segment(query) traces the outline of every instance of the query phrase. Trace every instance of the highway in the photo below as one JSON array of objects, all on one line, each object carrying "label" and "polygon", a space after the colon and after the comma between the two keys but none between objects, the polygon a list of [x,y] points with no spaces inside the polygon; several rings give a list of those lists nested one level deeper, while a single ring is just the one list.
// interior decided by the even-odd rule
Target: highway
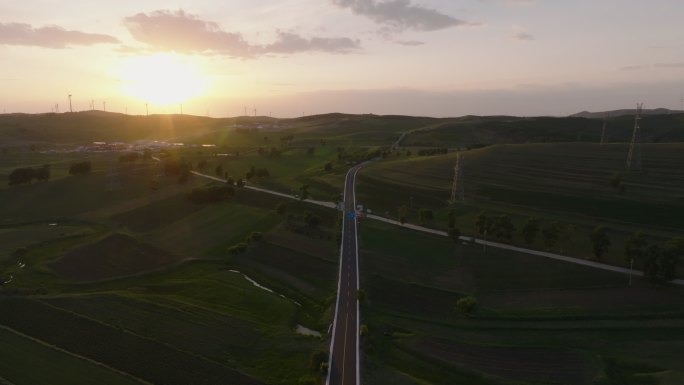
[{"label": "highway", "polygon": [[359,285],[357,231],[355,213],[355,196],[354,187],[356,174],[363,164],[352,167],[347,173],[345,181],[344,197],[343,228],[340,255],[340,261],[337,300],[333,325],[329,361],[329,368],[326,380],[326,385],[360,385],[359,352],[359,304],[357,298],[357,293]]}]

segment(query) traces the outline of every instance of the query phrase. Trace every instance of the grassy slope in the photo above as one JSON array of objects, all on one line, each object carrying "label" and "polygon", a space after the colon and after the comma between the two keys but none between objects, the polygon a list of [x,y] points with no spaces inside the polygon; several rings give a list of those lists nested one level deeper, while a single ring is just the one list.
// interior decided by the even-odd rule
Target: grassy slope
[{"label": "grassy slope", "polygon": [[[684,182],[679,166],[684,162],[681,144],[644,144],[644,172],[622,175],[626,185],[626,195],[620,195],[608,184],[614,172],[624,168],[625,145],[557,144],[498,145],[464,152],[463,179],[466,202],[454,206],[458,213],[458,226],[467,233],[474,233],[474,218],[480,210],[487,209],[492,213],[509,213],[519,230],[529,216],[539,216],[544,223],[554,220],[575,224],[577,228],[564,248],[577,256],[590,256],[588,233],[598,224],[606,224],[615,230],[611,234],[614,246],[607,258],[611,263],[625,264],[621,254],[624,239],[635,230],[642,230],[656,237],[669,237],[677,235],[684,226],[682,218],[674,214],[683,208]],[[442,156],[402,158],[397,157],[373,164],[360,173],[358,199],[376,212],[396,216],[398,207],[413,201],[414,210],[410,220],[415,220],[415,209],[428,208],[439,210],[435,226],[444,228],[456,154]],[[535,246],[543,249],[540,238]],[[519,235],[513,241],[521,242]]]},{"label": "grassy slope", "polygon": [[[588,142],[599,143],[602,131],[603,119],[535,117],[526,118],[508,117],[490,117],[468,116],[431,126],[426,129],[415,132],[408,136],[401,144],[406,146],[465,147],[479,144],[514,143],[577,142]],[[641,122],[643,142],[684,142],[684,114],[673,114],[671,115],[646,115]],[[630,141],[634,124],[633,116],[622,116],[607,119],[605,143]]]},{"label": "grassy slope", "polygon": [[[362,285],[368,292],[368,299],[362,309],[363,321],[371,332],[363,341],[366,384],[384,383],[384,378],[396,378],[400,384],[477,384],[509,383],[500,370],[510,370],[510,378],[556,378],[566,376],[568,383],[591,384],[594,378],[604,374],[602,356],[613,357],[621,362],[638,361],[640,365],[657,367],[664,384],[676,383],[684,377],[684,368],[678,359],[684,351],[684,332],[680,305],[684,292],[677,288],[653,290],[638,283],[637,287],[627,289],[625,276],[523,255],[491,251],[485,256],[480,248],[455,244],[447,239],[414,233],[369,221],[361,226],[361,255]],[[466,294],[478,296],[481,308],[475,318],[463,317],[453,310],[456,300]],[[561,304],[545,296],[568,294],[570,299]],[[507,294],[507,301],[515,300],[516,306],[512,308],[496,298],[500,294]],[[532,374],[523,370],[535,365],[545,365]],[[438,354],[434,343],[441,343],[445,349]],[[648,354],[640,353],[645,344],[650,348]],[[537,352],[541,347],[548,350],[540,356]],[[638,313],[646,319],[633,318]],[[562,374],[572,367],[572,374]]]}]

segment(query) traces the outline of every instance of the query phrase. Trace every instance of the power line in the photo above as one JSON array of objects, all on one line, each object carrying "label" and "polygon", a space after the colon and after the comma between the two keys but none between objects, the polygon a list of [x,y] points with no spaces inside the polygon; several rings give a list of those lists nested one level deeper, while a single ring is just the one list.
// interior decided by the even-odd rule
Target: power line
[{"label": "power line", "polygon": [[464,200],[464,191],[462,177],[461,175],[462,171],[461,162],[462,164],[462,155],[458,154],[454,168],[454,174],[452,186],[451,196],[449,202],[453,204],[453,203]]}]

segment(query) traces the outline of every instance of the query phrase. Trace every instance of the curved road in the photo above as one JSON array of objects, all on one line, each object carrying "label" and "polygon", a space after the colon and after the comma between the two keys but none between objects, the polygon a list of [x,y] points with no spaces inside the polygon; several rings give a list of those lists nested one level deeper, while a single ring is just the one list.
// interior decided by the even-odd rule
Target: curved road
[{"label": "curved road", "polygon": [[337,300],[334,317],[329,359],[328,374],[326,380],[326,385],[359,385],[360,381],[359,356],[359,305],[357,295],[359,285],[357,233],[355,211],[355,197],[354,186],[356,174],[364,164],[360,164],[351,168],[348,172],[345,180],[343,222]]}]

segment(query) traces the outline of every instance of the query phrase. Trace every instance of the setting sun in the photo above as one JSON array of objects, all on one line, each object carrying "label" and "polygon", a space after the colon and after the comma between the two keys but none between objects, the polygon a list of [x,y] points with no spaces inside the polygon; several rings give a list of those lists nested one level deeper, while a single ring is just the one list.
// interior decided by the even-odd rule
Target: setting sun
[{"label": "setting sun", "polygon": [[187,58],[170,54],[156,54],[158,55],[131,58],[126,61],[121,70],[123,91],[132,97],[148,102],[160,105],[167,105],[180,103],[199,95],[205,91],[206,84],[197,67],[192,65]]}]

